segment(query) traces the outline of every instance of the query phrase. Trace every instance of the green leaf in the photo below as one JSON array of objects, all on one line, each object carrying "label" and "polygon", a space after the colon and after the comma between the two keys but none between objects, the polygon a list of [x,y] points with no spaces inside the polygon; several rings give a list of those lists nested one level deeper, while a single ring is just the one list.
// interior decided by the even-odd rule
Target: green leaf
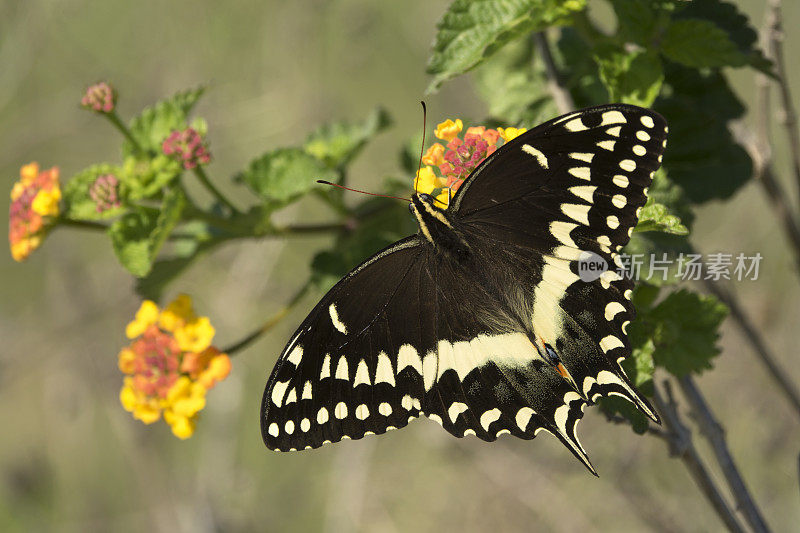
[{"label": "green leaf", "polygon": [[653,356],[656,366],[662,367],[679,377],[692,373],[699,373],[706,369],[712,368],[711,360],[720,352],[716,344],[719,337],[718,329],[727,314],[727,308],[713,296],[701,295],[684,290],[680,290],[670,294],[661,302],[653,308],[643,313],[640,320],[645,333],[652,340],[654,347]]},{"label": "green leaf", "polygon": [[724,76],[717,70],[700,71],[668,63],[665,66],[665,89],[655,104],[655,109],[665,117],[669,125],[668,145],[664,155],[664,165],[671,180],[682,187],[688,200],[696,204],[715,199],[725,199],[730,197],[752,177],[752,163],[746,151],[735,142],[728,128],[729,123],[744,116],[745,108],[730,87]]},{"label": "green leaf", "polygon": [[667,29],[663,38],[661,50],[665,56],[674,61],[690,67],[698,68],[731,66],[738,67],[748,64],[748,57],[742,53],[733,41],[729,38],[728,33],[710,21],[698,19],[684,19],[674,21]]},{"label": "green leaf", "polygon": [[268,152],[250,163],[247,169],[237,176],[237,181],[243,181],[272,208],[282,207],[298,199],[312,190],[320,186],[315,182],[320,179],[331,181],[336,181],[339,174],[316,158],[300,148],[284,148]]},{"label": "green leaf", "polygon": [[[129,125],[130,132],[145,152],[153,154],[161,153],[161,145],[166,137],[174,130],[181,130],[187,128],[188,115],[203,93],[205,89],[201,87],[196,89],[179,92],[170,98],[157,102],[154,106],[146,108],[137,116],[132,119]],[[126,141],[123,145],[123,152],[124,156],[137,155],[130,142]]]},{"label": "green leaf", "polygon": [[654,46],[664,28],[669,24],[670,13],[673,9],[674,4],[672,0],[610,0],[618,21],[617,34],[622,42],[632,42],[649,49]]},{"label": "green leaf", "polygon": [[562,76],[564,85],[572,95],[576,108],[581,108],[608,102],[607,90],[601,81],[598,72],[597,64],[594,59],[596,49],[588,44],[581,35],[571,27],[564,27],[559,38],[552,50],[557,67]]},{"label": "green leaf", "polygon": [[658,95],[664,79],[660,58],[655,52],[643,50],[636,50],[628,52],[620,48],[610,47],[600,51],[595,58],[598,64],[600,76],[608,91],[610,101],[626,103],[650,108]]},{"label": "green leaf", "polygon": [[676,18],[702,19],[710,21],[727,33],[730,39],[747,59],[751,66],[773,77],[774,75],[772,62],[766,58],[758,47],[758,34],[751,24],[747,16],[741,12],[735,5],[725,1],[717,0],[695,0],[691,2],[683,2],[680,11],[676,14]]},{"label": "green leaf", "polygon": [[586,4],[585,0],[455,0],[449,7],[437,25],[437,32],[427,70],[434,77],[428,88],[428,92],[434,91],[446,80],[471,70],[507,43],[522,35],[552,26],[566,23],[572,13],[582,10]]},{"label": "green leaf", "polygon": [[111,240],[113,249],[121,265],[134,275],[140,277],[146,275],[150,270],[152,264],[150,252],[150,235],[155,227],[158,216],[156,210],[137,209],[115,221],[107,230]]},{"label": "green leaf", "polygon": [[[121,173],[119,167],[103,163],[85,169],[75,175],[67,181],[62,194],[65,206],[64,215],[68,218],[79,220],[98,220],[114,218],[119,216],[125,212],[126,208],[121,206],[103,211],[97,212],[95,201],[90,197],[89,192],[91,187],[99,176],[109,174],[119,178]],[[118,195],[122,201],[124,191],[121,188]]]},{"label": "green leaf", "polygon": [[652,198],[648,198],[647,202],[643,208],[639,216],[639,221],[635,229],[636,232],[645,232],[656,231],[679,235],[686,235],[690,232],[681,222],[680,218],[670,213],[668,209],[665,205],[655,202]]},{"label": "green leaf", "polygon": [[392,118],[384,108],[377,108],[363,121],[356,123],[342,121],[324,125],[309,135],[305,143],[304,150],[326,164],[330,168],[339,169],[348,164],[370,139],[380,132],[388,128],[392,123]]},{"label": "green leaf", "polygon": [[512,42],[495,54],[492,61],[486,61],[475,70],[473,77],[477,90],[488,106],[490,116],[501,122],[503,126],[531,127],[559,114],[547,89],[541,61],[535,61],[534,48],[530,39],[519,39]]},{"label": "green leaf", "polygon": [[144,277],[150,272],[153,262],[164,243],[175,226],[180,220],[181,214],[186,202],[183,193],[177,189],[172,189],[165,194],[161,208],[157,209],[138,208],[115,221],[107,230],[111,239],[114,251],[122,266],[137,277]]}]

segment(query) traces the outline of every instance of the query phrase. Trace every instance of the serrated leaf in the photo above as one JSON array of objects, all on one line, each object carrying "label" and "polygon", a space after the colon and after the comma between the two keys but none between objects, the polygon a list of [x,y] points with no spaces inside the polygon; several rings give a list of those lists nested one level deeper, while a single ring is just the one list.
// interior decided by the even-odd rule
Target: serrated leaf
[{"label": "serrated leaf", "polygon": [[316,181],[320,179],[334,181],[338,178],[338,173],[302,149],[298,148],[284,148],[268,152],[251,162],[246,170],[237,176],[237,180],[245,183],[272,208],[282,207],[296,200],[319,186]]},{"label": "serrated leaf", "polygon": [[774,76],[772,62],[766,58],[758,47],[758,34],[750,23],[749,18],[734,5],[729,2],[718,0],[693,0],[695,1],[682,3],[680,11],[676,14],[676,18],[702,19],[710,21],[727,33],[730,39],[747,58],[750,65],[770,76]]},{"label": "serrated leaf", "polygon": [[[196,89],[180,92],[169,98],[158,102],[151,107],[146,108],[137,116],[130,121],[129,128],[132,136],[146,153],[154,154],[161,153],[161,145],[166,137],[174,130],[181,130],[187,128],[188,115],[203,93],[205,89],[201,87]],[[123,152],[125,156],[137,155],[131,143],[126,140],[123,144]]]},{"label": "serrated leaf", "polygon": [[150,252],[150,235],[155,227],[158,215],[155,210],[138,209],[123,216],[112,224],[107,230],[111,240],[113,249],[121,265],[134,275],[140,277],[146,275],[150,270],[152,263]]},{"label": "serrated leaf", "polygon": [[668,17],[665,17],[666,7],[661,0],[610,0],[617,18],[618,26],[617,33],[623,42],[632,42],[650,48],[660,28],[668,23]]},{"label": "serrated leaf", "polygon": [[647,232],[656,231],[664,233],[679,235],[686,235],[690,232],[681,222],[680,218],[670,213],[668,209],[665,205],[655,202],[652,198],[648,198],[647,202],[640,213],[638,225],[635,228],[635,232]]},{"label": "serrated leaf", "polygon": [[557,64],[558,69],[562,74],[564,85],[572,95],[576,108],[581,108],[608,102],[607,92],[598,75],[596,62],[594,60],[595,49],[588,44],[572,27],[564,27],[552,51]]},{"label": "serrated leaf", "polygon": [[599,51],[595,58],[598,64],[600,76],[608,91],[610,101],[626,103],[650,108],[658,95],[664,79],[660,58],[655,52],[647,50],[626,51],[620,48],[608,47]]},{"label": "serrated leaf", "polygon": [[671,180],[681,186],[692,203],[701,203],[714,199],[725,199],[732,195],[752,177],[752,163],[746,151],[734,141],[728,127],[728,123],[743,116],[745,108],[730,88],[724,76],[717,70],[699,71],[673,64],[665,64],[665,85],[669,87],[655,103],[655,109],[665,117],[669,125],[669,140],[663,163]]},{"label": "serrated leaf", "polygon": [[585,8],[585,0],[455,0],[449,7],[437,25],[437,32],[427,70],[434,77],[428,88],[428,92],[434,91],[446,80],[471,70],[507,43],[521,35],[567,22],[571,14]]},{"label": "serrated leaf", "polygon": [[335,122],[324,125],[309,135],[304,145],[305,151],[317,158],[331,168],[336,169],[342,168],[350,162],[370,139],[380,132],[388,128],[392,123],[392,118],[384,108],[376,108],[364,121],[353,123],[343,121]]},{"label": "serrated leaf", "polygon": [[546,87],[546,83],[541,62],[535,59],[533,43],[528,39],[520,39],[510,43],[495,54],[491,61],[486,61],[475,70],[473,76],[477,90],[487,104],[490,116],[501,122],[503,126],[532,127],[559,113]]},{"label": "serrated leaf", "polygon": [[670,59],[683,65],[696,68],[732,66],[736,67],[745,65],[749,62],[747,56],[741,52],[734,42],[729,38],[728,33],[710,21],[698,19],[680,19],[672,22],[665,32],[661,46],[662,53]]},{"label": "serrated leaf", "polygon": [[137,277],[142,277],[148,274],[158,253],[171,232],[180,219],[185,202],[185,197],[179,189],[173,189],[166,193],[160,209],[152,209],[138,208],[116,220],[107,230],[112,242],[112,246],[116,255],[122,266]]},{"label": "serrated leaf", "polygon": [[684,290],[680,290],[670,294],[661,302],[653,308],[643,313],[640,319],[655,348],[653,358],[657,366],[662,367],[678,377],[693,373],[699,373],[712,367],[711,361],[720,351],[716,344],[719,336],[718,329],[727,314],[727,308],[713,296],[701,295]]},{"label": "serrated leaf", "polygon": [[[92,166],[78,173],[69,179],[64,187],[62,194],[65,206],[64,215],[68,218],[79,220],[103,220],[118,217],[126,211],[125,207],[112,208],[101,212],[97,212],[97,205],[88,192],[99,176],[109,174],[119,178],[120,174],[120,167],[104,163]],[[119,190],[117,195],[123,199],[123,191]]]}]

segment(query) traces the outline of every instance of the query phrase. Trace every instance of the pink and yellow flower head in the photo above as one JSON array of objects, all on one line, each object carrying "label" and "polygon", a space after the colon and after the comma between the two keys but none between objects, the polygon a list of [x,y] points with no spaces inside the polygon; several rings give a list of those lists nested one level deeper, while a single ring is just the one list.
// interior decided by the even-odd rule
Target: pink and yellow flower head
[{"label": "pink and yellow flower head", "polygon": [[122,406],[137,419],[147,424],[155,422],[163,416],[175,435],[182,439],[190,437],[194,430],[198,414],[204,408],[206,392],[230,373],[231,365],[229,357],[211,345],[215,331],[208,318],[195,316],[190,297],[182,294],[162,310],[154,302],[147,300],[142,303],[134,319],[126,328],[126,335],[133,342],[119,352],[119,369],[126,375],[120,395]]},{"label": "pink and yellow flower head", "polygon": [[[415,179],[415,191],[432,195],[435,190],[439,190],[435,197],[440,205],[447,206],[451,197],[467,177],[477,166],[497,149],[500,141],[507,142],[526,131],[524,128],[505,128],[492,129],[481,126],[468,127],[461,139],[460,135],[464,127],[462,119],[448,119],[436,126],[434,134],[437,138],[446,141],[446,145],[435,143],[429,147],[421,159],[424,166],[418,173]],[[434,168],[438,169],[438,175]]]},{"label": "pink and yellow flower head", "polygon": [[116,94],[111,85],[105,82],[101,82],[87,88],[81,100],[81,105],[98,113],[102,113],[106,114],[114,111],[116,100]]},{"label": "pink and yellow flower head", "polygon": [[183,167],[188,170],[209,163],[211,159],[211,155],[200,133],[192,128],[188,128],[182,131],[175,130],[166,138],[162,144],[162,152],[166,155],[182,163]]},{"label": "pink and yellow flower head", "polygon": [[38,164],[34,162],[22,167],[20,171],[20,180],[14,184],[11,193],[11,204],[9,210],[9,241],[12,258],[17,261],[22,261],[28,257],[32,251],[39,247],[46,234],[60,213],[59,204],[61,197],[58,167],[40,171]]}]

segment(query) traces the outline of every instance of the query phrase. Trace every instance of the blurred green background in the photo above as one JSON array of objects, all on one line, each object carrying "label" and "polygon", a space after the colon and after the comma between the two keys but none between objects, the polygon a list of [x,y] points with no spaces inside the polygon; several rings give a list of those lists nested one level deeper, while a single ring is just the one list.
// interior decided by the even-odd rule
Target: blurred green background
[{"label": "blurred green background", "polygon": [[[507,438],[490,445],[474,439],[455,440],[427,419],[393,434],[296,454],[274,454],[264,449],[259,432],[258,410],[265,379],[285,341],[319,295],[310,295],[281,325],[235,359],[233,374],[211,392],[195,437],[182,443],[161,423],[147,428],[119,407],[116,354],[124,342],[124,327],[140,304],[131,279],[117,263],[105,236],[60,229],[24,264],[15,264],[6,251],[0,258],[0,425],[0,531],[121,531],[516,531],[710,531],[722,526],[679,461],[669,457],[663,442],[606,422],[596,409],[589,409],[580,433],[601,478],[595,480],[555,439],[543,437],[530,442]],[[31,161],[60,166],[64,178],[96,161],[119,161],[119,137],[104,121],[78,107],[85,86],[106,79],[119,89],[123,117],[181,89],[208,83],[211,87],[196,113],[207,118],[214,161],[208,171],[234,199],[244,204],[249,194],[229,183],[228,177],[264,150],[300,141],[325,120],[364,117],[376,104],[388,107],[397,125],[370,145],[350,172],[354,185],[376,190],[386,175],[401,177],[397,150],[421,125],[420,101],[428,81],[423,71],[436,24],[447,2],[294,1],[169,1],[4,0],[0,7],[0,190],[9,191],[21,165]],[[798,477],[800,429],[792,412],[733,325],[727,321],[715,369],[699,380],[727,432],[732,450],[769,522],[778,531],[795,530],[800,520]],[[750,316],[795,381],[800,381],[797,353],[798,280],[782,234],[758,184],[750,182],[732,201],[700,209],[692,238],[702,251],[762,252],[761,278],[735,287]],[[217,330],[216,345],[224,346],[240,338],[282,305],[305,279],[309,259],[324,237],[286,242],[271,240],[231,244],[198,261],[166,294],[192,293],[198,313],[209,315]],[[486,113],[467,75],[446,84],[441,93],[427,98],[431,123],[449,116],[483,117]],[[800,95],[800,42],[793,30],[800,21],[800,4],[785,1],[786,52],[795,93]],[[749,106],[753,100],[753,76],[750,70],[731,73],[738,93]],[[310,202],[280,213],[285,221],[319,220]],[[762,1],[736,2],[761,26]],[[783,141],[776,142],[776,167],[785,178],[788,164]],[[597,16],[606,17],[605,4],[597,1]]]}]

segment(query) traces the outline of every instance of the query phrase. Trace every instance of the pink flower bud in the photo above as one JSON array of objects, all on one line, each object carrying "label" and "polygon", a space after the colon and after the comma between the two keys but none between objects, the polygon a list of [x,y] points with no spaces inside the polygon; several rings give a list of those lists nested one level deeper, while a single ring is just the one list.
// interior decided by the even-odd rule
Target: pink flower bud
[{"label": "pink flower bud", "polygon": [[116,101],[116,95],[114,90],[107,82],[102,82],[88,87],[84,95],[81,100],[81,105],[98,113],[110,113],[114,110]]},{"label": "pink flower bud", "polygon": [[211,159],[210,153],[202,138],[198,132],[192,128],[188,128],[182,131],[175,130],[166,138],[162,144],[162,151],[165,155],[170,156],[182,163],[184,169],[193,169],[199,165],[203,165],[209,163]]},{"label": "pink flower bud", "polygon": [[105,174],[98,177],[89,189],[89,196],[96,203],[96,212],[101,213],[110,209],[118,207],[121,205],[118,194],[119,181],[113,174]]}]

